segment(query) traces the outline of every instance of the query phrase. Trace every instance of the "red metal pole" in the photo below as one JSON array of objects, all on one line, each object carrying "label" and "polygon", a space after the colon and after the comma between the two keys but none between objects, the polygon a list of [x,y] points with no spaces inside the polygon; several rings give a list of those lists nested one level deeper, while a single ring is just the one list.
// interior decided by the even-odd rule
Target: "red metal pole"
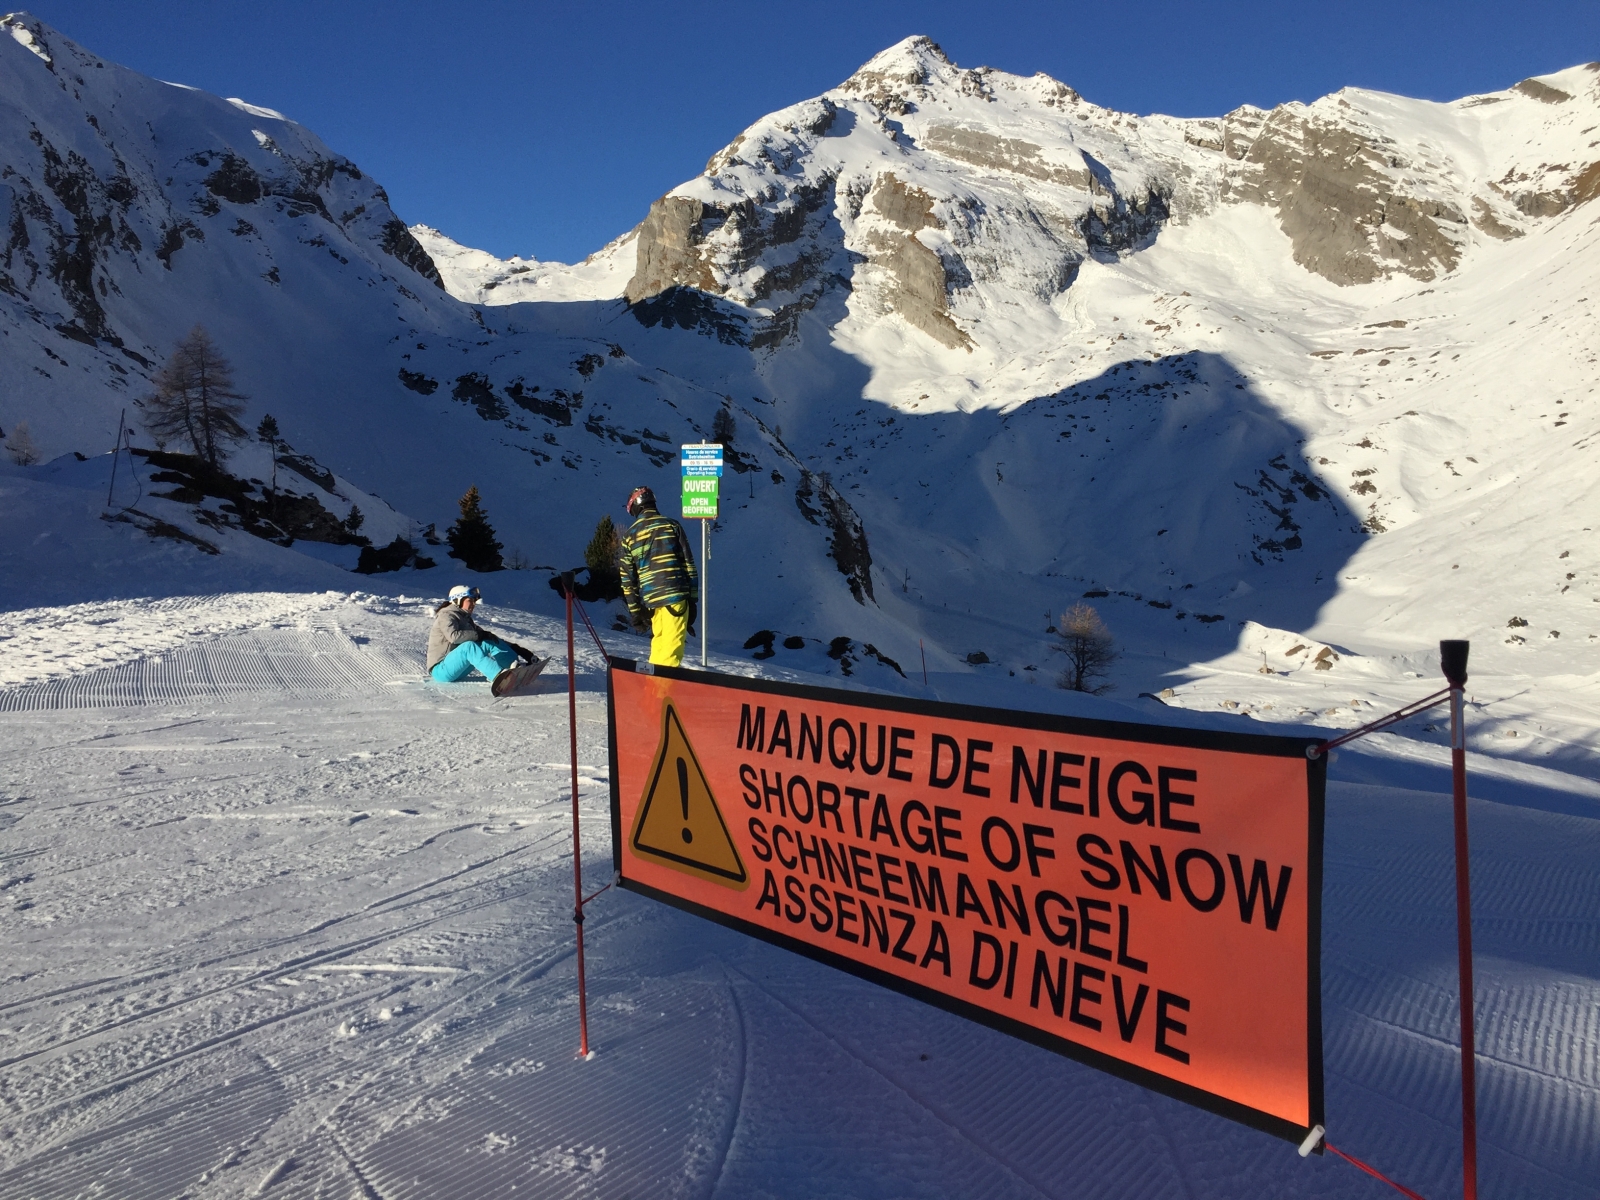
[{"label": "red metal pole", "polygon": [[1465,754],[1464,717],[1464,688],[1469,644],[1465,641],[1441,641],[1441,663],[1450,687],[1454,826],[1462,1069],[1463,1200],[1477,1200],[1477,1152],[1475,1088],[1475,1029]]},{"label": "red metal pole", "polygon": [[587,1057],[589,1050],[587,1027],[583,925],[584,920],[581,870],[578,765],[576,725],[576,686],[573,615],[573,589],[576,584],[570,571],[563,578],[566,607],[566,622],[569,686],[569,723],[572,791],[573,851],[575,902],[574,915],[576,934],[580,1027],[580,1044],[579,1057]]}]

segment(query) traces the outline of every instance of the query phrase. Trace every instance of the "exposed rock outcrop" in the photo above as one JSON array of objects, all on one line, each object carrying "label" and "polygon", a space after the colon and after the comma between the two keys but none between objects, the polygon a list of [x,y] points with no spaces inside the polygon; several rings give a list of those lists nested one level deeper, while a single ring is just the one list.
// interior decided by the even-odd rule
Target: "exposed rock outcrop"
[{"label": "exposed rock outcrop", "polygon": [[1353,122],[1335,122],[1297,105],[1286,105],[1267,113],[1245,107],[1225,119],[1224,154],[1237,165],[1226,173],[1225,199],[1266,204],[1276,209],[1284,232],[1291,240],[1296,263],[1338,284],[1368,283],[1396,270],[1425,281],[1454,269],[1461,256],[1467,219],[1456,203],[1407,184],[1414,165],[1392,142]]},{"label": "exposed rock outcrop", "polygon": [[[133,115],[174,88],[110,66],[23,13],[0,17],[0,28],[33,54],[8,63],[3,181],[0,185],[0,292],[29,302],[32,317],[80,344],[106,346],[146,366],[150,359],[125,343],[136,342],[117,314],[150,302],[148,282],[184,274],[183,264],[201,253],[231,260],[224,273],[279,282],[278,264],[267,244],[303,246],[346,267],[357,254],[375,265],[387,255],[441,288],[442,279],[427,253],[388,208],[382,189],[308,132],[270,111],[197,93],[180,118],[154,123]],[[269,240],[262,232],[276,224],[280,237]]]},{"label": "exposed rock outcrop", "polygon": [[870,574],[872,562],[864,527],[857,512],[836,489],[827,473],[814,473],[804,467],[795,494],[797,507],[806,520],[814,524],[826,526],[830,530],[829,552],[840,572],[845,576],[853,598],[863,606],[868,599],[876,603]]},{"label": "exposed rock outcrop", "polygon": [[702,227],[707,207],[695,198],[669,195],[656,201],[637,230],[637,267],[624,292],[625,299],[632,304],[677,286],[714,290],[717,283],[708,263]]}]

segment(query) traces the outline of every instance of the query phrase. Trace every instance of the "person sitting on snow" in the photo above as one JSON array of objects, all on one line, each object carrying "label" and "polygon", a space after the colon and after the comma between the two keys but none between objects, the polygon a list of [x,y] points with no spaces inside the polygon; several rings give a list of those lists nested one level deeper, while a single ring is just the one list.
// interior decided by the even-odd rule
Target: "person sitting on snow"
[{"label": "person sitting on snow", "polygon": [[698,574],[682,524],[659,513],[652,488],[641,487],[634,489],[626,504],[627,515],[636,519],[620,540],[618,560],[623,596],[636,632],[652,634],[650,664],[680,667],[687,641],[697,617]]},{"label": "person sitting on snow", "polygon": [[515,666],[519,658],[531,664],[536,656],[528,649],[499,637],[477,625],[471,615],[481,600],[481,591],[476,587],[457,585],[450,590],[448,601],[437,607],[428,642],[427,671],[432,680],[444,683],[457,682],[467,678],[475,670],[492,683],[502,674]]}]

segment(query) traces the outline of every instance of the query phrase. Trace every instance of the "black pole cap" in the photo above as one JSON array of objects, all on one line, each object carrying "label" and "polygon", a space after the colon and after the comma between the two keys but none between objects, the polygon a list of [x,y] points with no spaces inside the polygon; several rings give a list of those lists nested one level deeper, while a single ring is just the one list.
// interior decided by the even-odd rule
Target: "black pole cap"
[{"label": "black pole cap", "polygon": [[1466,640],[1441,640],[1440,647],[1442,673],[1452,687],[1459,688],[1464,686],[1467,680],[1467,665],[1470,642]]},{"label": "black pole cap", "polygon": [[564,598],[571,596],[580,600],[600,598],[596,596],[587,597],[583,594],[586,589],[592,588],[592,584],[584,585],[577,584],[576,577],[579,573],[589,573],[592,581],[593,569],[586,566],[571,569],[552,575],[549,581],[550,588]]}]

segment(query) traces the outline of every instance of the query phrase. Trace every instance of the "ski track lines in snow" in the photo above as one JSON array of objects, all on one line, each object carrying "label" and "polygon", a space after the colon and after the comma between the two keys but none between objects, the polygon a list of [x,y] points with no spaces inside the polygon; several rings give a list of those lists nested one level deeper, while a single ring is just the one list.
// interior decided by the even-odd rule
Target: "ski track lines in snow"
[{"label": "ski track lines in snow", "polygon": [[[188,701],[239,692],[339,696],[399,677],[422,680],[423,657],[417,647],[395,653],[371,646],[365,637],[352,638],[327,611],[296,612],[300,625],[233,632],[224,620],[191,635],[196,614],[170,602],[157,602],[133,635],[134,651],[145,641],[148,656],[106,667],[75,672],[0,690],[0,710],[105,707]],[[42,673],[49,670],[35,660],[53,652],[55,668],[97,657],[108,639],[84,636],[106,624],[124,624],[115,616],[85,615],[41,628],[26,615],[8,614],[13,639],[34,643],[15,648],[25,662],[12,672]],[[188,636],[190,644],[171,644],[178,636]],[[208,610],[202,619],[216,616]]]},{"label": "ski track lines in snow", "polygon": [[[1282,1143],[629,893],[607,892],[589,910],[591,1061],[577,1062],[564,698],[558,692],[497,704],[480,684],[447,689],[415,682],[425,612],[376,599],[300,601],[290,628],[215,618],[223,604],[192,604],[186,620],[217,632],[149,647],[165,661],[66,672],[1,693],[0,928],[7,947],[0,1017],[0,1195],[156,1197],[905,1196],[1374,1197],[1378,1185],[1334,1159],[1302,1162]],[[1452,874],[1448,797],[1367,781],[1330,786],[1323,966],[1329,1121],[1334,1140],[1432,1197],[1459,1187]],[[1485,1195],[1592,1199],[1600,1121],[1600,823],[1585,817],[1474,801],[1482,1156]],[[604,705],[589,689],[579,699],[586,876],[593,890],[608,871]],[[496,613],[513,636],[549,648],[559,631],[535,616]]]}]

